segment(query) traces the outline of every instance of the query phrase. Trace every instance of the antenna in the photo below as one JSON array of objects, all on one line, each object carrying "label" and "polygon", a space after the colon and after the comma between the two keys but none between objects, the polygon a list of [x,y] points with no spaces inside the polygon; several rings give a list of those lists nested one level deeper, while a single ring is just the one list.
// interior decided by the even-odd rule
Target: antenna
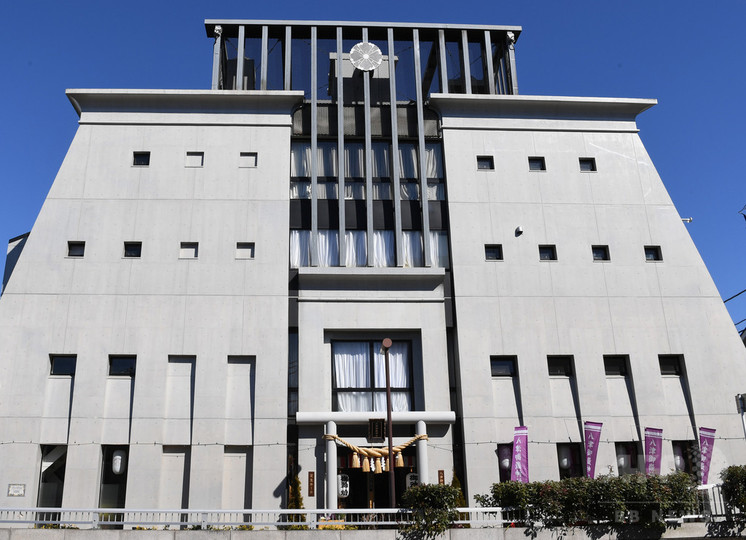
[{"label": "antenna", "polygon": [[349,57],[352,64],[356,69],[363,71],[371,71],[381,65],[383,57],[381,50],[375,44],[368,42],[360,42],[352,47]]}]

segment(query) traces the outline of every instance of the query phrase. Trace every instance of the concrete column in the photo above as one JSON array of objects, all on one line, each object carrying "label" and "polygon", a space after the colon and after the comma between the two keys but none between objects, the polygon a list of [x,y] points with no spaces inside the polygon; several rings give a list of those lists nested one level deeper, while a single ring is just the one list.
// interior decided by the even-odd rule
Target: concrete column
[{"label": "concrete column", "polygon": [[[418,477],[420,484],[425,484],[429,483],[428,466],[427,439],[421,439],[416,442],[417,448],[417,465]],[[416,429],[417,435],[426,435],[427,433],[426,423],[421,420],[416,422]]]},{"label": "concrete column", "polygon": [[[336,441],[332,440],[327,440],[326,445],[326,509],[335,510],[338,508],[337,490],[337,450]],[[337,435],[337,430],[336,424],[333,420],[326,423],[326,435]]]}]

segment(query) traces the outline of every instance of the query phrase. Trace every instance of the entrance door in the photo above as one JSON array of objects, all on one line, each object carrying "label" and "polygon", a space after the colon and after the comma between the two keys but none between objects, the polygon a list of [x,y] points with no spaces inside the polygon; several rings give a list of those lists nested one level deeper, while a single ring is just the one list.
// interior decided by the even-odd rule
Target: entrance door
[{"label": "entrance door", "polygon": [[[388,471],[376,474],[372,467],[370,472],[363,472],[363,468],[351,468],[352,452],[346,448],[338,448],[338,460],[339,464],[338,473],[347,475],[349,479],[349,495],[345,497],[339,497],[338,502],[339,508],[389,508],[389,481],[390,475]],[[405,467],[395,467],[395,494],[397,507],[401,506],[401,498],[406,488],[406,476],[411,472],[416,472],[415,461],[416,449],[408,448],[403,451]]]}]

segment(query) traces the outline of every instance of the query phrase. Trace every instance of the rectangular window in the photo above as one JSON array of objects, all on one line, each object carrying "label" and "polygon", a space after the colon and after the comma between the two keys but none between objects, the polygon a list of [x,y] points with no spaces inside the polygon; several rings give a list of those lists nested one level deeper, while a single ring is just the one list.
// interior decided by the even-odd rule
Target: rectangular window
[{"label": "rectangular window", "polygon": [[[385,354],[382,350],[382,341],[332,341],[333,377],[333,405],[335,411],[351,412],[356,411],[386,411],[386,401]],[[413,409],[413,397],[411,343],[407,341],[394,341],[389,351],[391,394],[393,411],[408,411]]]},{"label": "rectangular window", "polygon": [[490,244],[485,246],[485,260],[492,261],[503,260],[503,253],[501,244]]},{"label": "rectangular window", "polygon": [[109,376],[123,376],[134,377],[136,364],[136,355],[109,355]]},{"label": "rectangular window", "polygon": [[236,245],[236,259],[254,259],[254,251],[255,247],[253,242],[238,242]]},{"label": "rectangular window", "polygon": [[555,245],[540,245],[538,249],[539,249],[539,256],[541,261],[552,261],[557,260],[557,253]]},{"label": "rectangular window", "polygon": [[257,152],[240,152],[239,159],[239,168],[253,168],[257,167]]},{"label": "rectangular window", "polygon": [[124,258],[140,258],[141,256],[142,242],[124,242],[124,252],[123,254]]},{"label": "rectangular window", "polygon": [[196,259],[198,256],[198,242],[181,242],[180,247],[179,258],[184,259]]},{"label": "rectangular window", "polygon": [[494,170],[494,160],[493,156],[477,156],[477,170]]},{"label": "rectangular window", "polygon": [[560,376],[569,377],[573,376],[573,357],[570,355],[551,355],[547,357],[548,365],[548,374],[551,376]]},{"label": "rectangular window", "polygon": [[143,151],[137,152],[133,152],[133,166],[145,167],[149,166],[150,156],[150,152]]},{"label": "rectangular window", "polygon": [[681,355],[659,355],[659,362],[661,375],[680,376],[683,371],[682,367],[683,359]]},{"label": "rectangular window", "polygon": [[528,157],[529,171],[545,171],[546,167],[545,158],[536,156],[538,157]]},{"label": "rectangular window", "polygon": [[592,248],[592,256],[594,261],[606,261],[610,260],[610,254],[608,245],[593,245]]},{"label": "rectangular window", "polygon": [[618,473],[621,476],[627,474],[633,474],[639,472],[638,467],[638,457],[640,454],[638,442],[633,441],[629,441],[627,442],[619,442],[615,443],[615,448],[616,452]]},{"label": "rectangular window", "polygon": [[662,261],[662,254],[660,246],[645,246],[644,249],[645,257],[646,261]]},{"label": "rectangular window", "polygon": [[80,258],[84,257],[85,247],[85,241],[68,241],[68,247],[67,256],[69,257]]},{"label": "rectangular window", "polygon": [[50,375],[69,376],[74,376],[76,371],[76,362],[77,358],[76,355],[50,355]]},{"label": "rectangular window", "polygon": [[581,172],[596,172],[596,163],[595,158],[579,158],[579,166]]},{"label": "rectangular window", "polygon": [[603,357],[606,376],[628,376],[628,357],[624,355],[606,355]]},{"label": "rectangular window", "polygon": [[557,449],[558,463],[560,475],[560,479],[576,477],[582,477],[584,470],[583,461],[581,458],[581,447],[580,443],[557,443]]},{"label": "rectangular window", "polygon": [[187,152],[186,156],[185,167],[203,167],[204,161],[204,152]]},{"label": "rectangular window", "polygon": [[516,374],[516,364],[517,356],[496,355],[490,356],[491,377],[514,377]]}]

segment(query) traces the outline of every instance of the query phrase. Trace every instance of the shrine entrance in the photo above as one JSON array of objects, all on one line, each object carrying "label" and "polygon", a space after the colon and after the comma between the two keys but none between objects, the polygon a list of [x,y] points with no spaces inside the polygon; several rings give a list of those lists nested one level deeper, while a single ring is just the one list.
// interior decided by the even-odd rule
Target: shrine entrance
[{"label": "shrine entrance", "polygon": [[[346,448],[338,448],[338,479],[347,477],[348,485],[343,487],[338,480],[338,507],[354,509],[359,508],[389,508],[389,485],[390,473],[384,469],[379,473],[375,473],[375,464],[368,472],[364,472],[362,467],[352,467],[352,452]],[[408,481],[413,481],[416,476],[416,448],[409,447],[403,450],[402,455],[404,463],[404,467],[395,467],[395,485],[396,507],[401,506],[401,498],[408,485]]]}]

